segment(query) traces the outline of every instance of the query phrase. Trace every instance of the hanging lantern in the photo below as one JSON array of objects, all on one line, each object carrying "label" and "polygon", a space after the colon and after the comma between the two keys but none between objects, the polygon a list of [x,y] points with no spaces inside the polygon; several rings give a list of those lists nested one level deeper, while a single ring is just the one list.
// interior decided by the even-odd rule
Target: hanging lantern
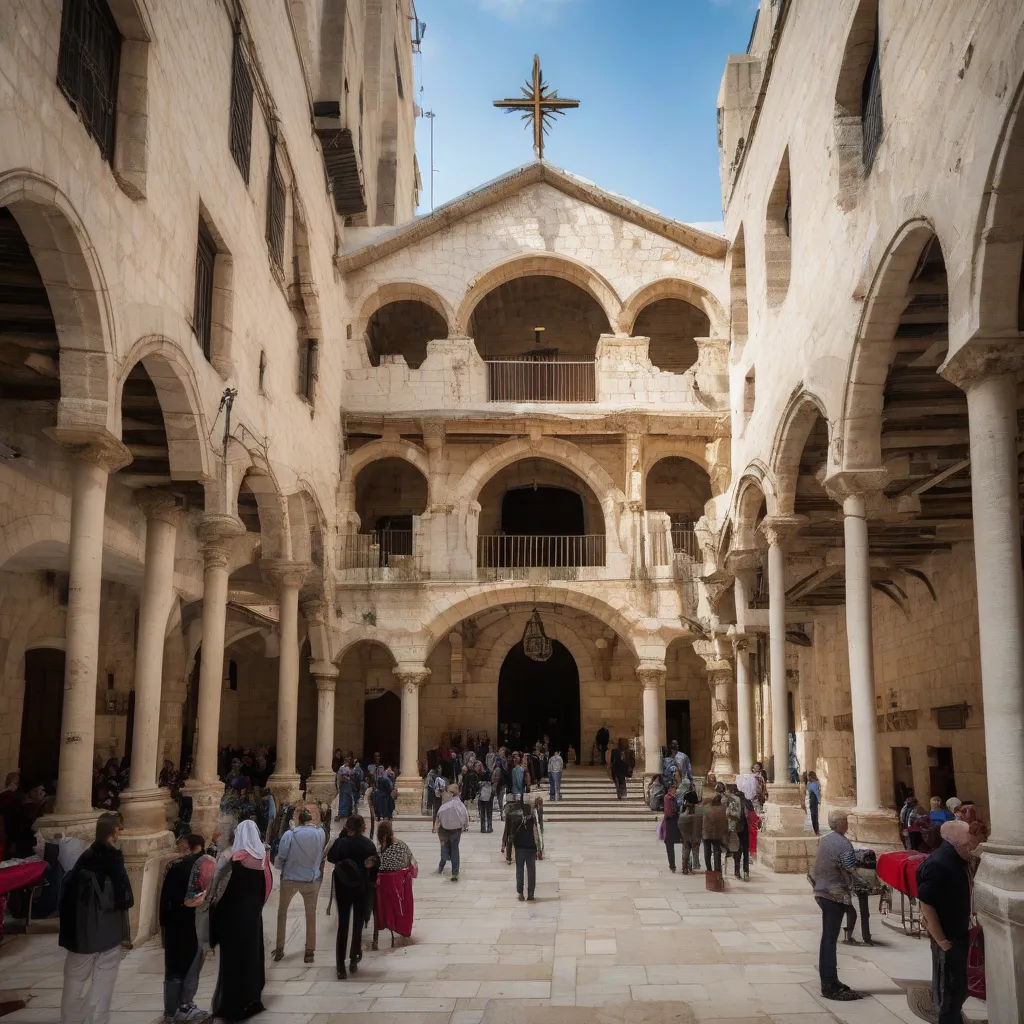
[{"label": "hanging lantern", "polygon": [[553,652],[553,643],[546,635],[540,615],[535,607],[525,626],[522,638],[523,649],[527,657],[534,661],[543,662],[549,660]]}]

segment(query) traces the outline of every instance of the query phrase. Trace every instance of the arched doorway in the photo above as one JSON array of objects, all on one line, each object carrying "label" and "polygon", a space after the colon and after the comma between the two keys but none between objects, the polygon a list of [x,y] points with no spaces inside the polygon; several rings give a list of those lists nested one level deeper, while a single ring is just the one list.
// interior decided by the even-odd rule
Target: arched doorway
[{"label": "arched doorway", "polygon": [[65,670],[65,651],[52,648],[36,648],[25,652],[25,685],[18,765],[25,788],[43,784],[49,792],[53,791],[58,773]]},{"label": "arched doorway", "polygon": [[546,662],[538,662],[526,657],[521,640],[509,650],[501,667],[498,684],[498,734],[508,736],[511,745],[520,749],[530,747],[546,733],[550,738],[551,750],[560,749],[564,755],[570,743],[580,752],[580,692],[578,668],[572,654],[559,641],[552,641],[553,654]]},{"label": "arched doorway", "polygon": [[387,691],[378,697],[367,699],[365,703],[363,741],[363,764],[372,763],[375,753],[380,753],[382,765],[397,767],[399,763],[401,722],[401,698],[392,691]]}]

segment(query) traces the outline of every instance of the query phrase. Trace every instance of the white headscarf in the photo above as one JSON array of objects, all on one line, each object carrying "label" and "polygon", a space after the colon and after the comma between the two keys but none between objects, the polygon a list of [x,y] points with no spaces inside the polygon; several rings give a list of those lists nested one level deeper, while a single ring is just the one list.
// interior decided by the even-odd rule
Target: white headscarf
[{"label": "white headscarf", "polygon": [[234,853],[245,852],[262,864],[266,861],[266,850],[256,825],[252,820],[247,819],[239,823],[235,831],[233,846]]},{"label": "white headscarf", "polygon": [[955,796],[950,798],[946,802],[946,807],[950,814],[955,814],[956,809],[962,806],[962,801]]}]

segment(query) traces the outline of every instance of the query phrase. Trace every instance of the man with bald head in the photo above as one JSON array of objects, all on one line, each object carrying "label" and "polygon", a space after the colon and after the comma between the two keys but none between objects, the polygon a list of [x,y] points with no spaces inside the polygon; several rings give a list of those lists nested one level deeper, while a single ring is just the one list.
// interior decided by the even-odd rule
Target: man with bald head
[{"label": "man with bald head", "polygon": [[917,885],[923,923],[931,939],[933,1001],[938,1012],[938,1024],[960,1024],[962,1007],[967,997],[967,968],[971,906],[971,895],[968,864],[971,854],[978,845],[978,837],[972,834],[968,823],[957,820],[943,823],[940,830],[941,844],[917,869]]}]

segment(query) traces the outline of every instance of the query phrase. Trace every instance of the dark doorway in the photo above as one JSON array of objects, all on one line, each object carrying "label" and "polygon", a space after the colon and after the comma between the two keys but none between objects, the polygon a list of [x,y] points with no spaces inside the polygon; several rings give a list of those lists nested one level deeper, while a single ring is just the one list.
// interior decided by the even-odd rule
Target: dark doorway
[{"label": "dark doorway", "polygon": [[371,763],[375,752],[380,752],[382,764],[397,768],[399,763],[401,720],[401,698],[395,693],[388,691],[379,697],[365,701],[364,709],[363,765]]},{"label": "dark doorway", "polygon": [[583,501],[578,493],[564,488],[540,486],[520,488],[507,491],[502,500],[501,521],[502,532],[509,535],[550,536],[582,536],[585,532],[585,521]]},{"label": "dark doorway", "polygon": [[498,703],[499,735],[503,724],[519,726],[522,749],[531,748],[545,734],[549,735],[552,752],[558,748],[564,756],[570,743],[580,752],[580,703],[578,670],[572,655],[561,643],[553,640],[553,654],[546,662],[537,662],[527,657],[520,642],[511,648],[501,667],[498,685]]},{"label": "dark doorway", "polygon": [[65,670],[65,652],[49,648],[38,648],[25,652],[25,687],[19,751],[19,768],[25,788],[44,783],[49,793],[54,791],[58,771],[61,736]]},{"label": "dark doorway", "polygon": [[895,803],[898,808],[902,806],[908,794],[913,791],[914,785],[911,753],[909,747],[891,747],[894,794]]},{"label": "dark doorway", "polygon": [[[927,750],[929,759],[929,770],[930,792],[929,797],[936,796],[940,798],[944,804],[948,799],[957,795],[956,789],[952,747],[933,747],[929,746]],[[921,802],[927,806],[927,798],[923,798]]]},{"label": "dark doorway", "polygon": [[669,746],[674,741],[678,742],[680,751],[691,756],[691,738],[690,705],[689,700],[666,700],[666,739]]}]

